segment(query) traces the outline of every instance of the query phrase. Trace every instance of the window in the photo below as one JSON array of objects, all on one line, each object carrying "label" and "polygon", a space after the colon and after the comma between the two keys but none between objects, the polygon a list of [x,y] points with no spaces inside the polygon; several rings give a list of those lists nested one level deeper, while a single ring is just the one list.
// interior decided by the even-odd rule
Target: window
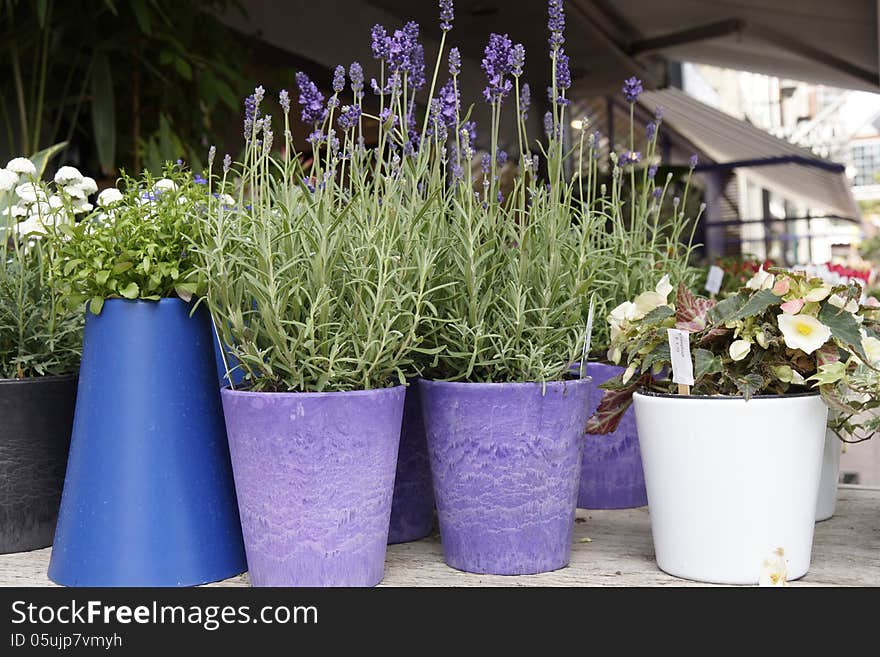
[{"label": "window", "polygon": [[856,186],[871,185],[878,184],[877,174],[880,174],[880,141],[872,141],[867,143],[858,143],[853,145],[851,152],[853,164],[857,171],[853,184]]}]

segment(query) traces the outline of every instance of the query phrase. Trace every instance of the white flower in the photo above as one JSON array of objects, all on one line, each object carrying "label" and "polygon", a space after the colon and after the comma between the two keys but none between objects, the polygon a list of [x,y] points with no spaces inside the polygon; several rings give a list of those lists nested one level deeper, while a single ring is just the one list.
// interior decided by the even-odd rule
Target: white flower
[{"label": "white flower", "polygon": [[736,340],[729,346],[729,354],[733,361],[739,361],[744,359],[749,353],[752,345],[746,340]]},{"label": "white flower", "polygon": [[848,300],[837,294],[833,294],[828,300],[829,303],[834,306],[845,310],[853,314],[857,312],[859,308],[859,305],[857,301],[853,299]]},{"label": "white flower", "polygon": [[63,207],[63,201],[60,196],[56,195],[49,196],[48,203],[51,209],[58,209]]},{"label": "white flower", "polygon": [[664,297],[664,299],[668,298],[669,293],[673,290],[672,286],[669,281],[669,274],[662,276],[655,289],[656,292]]},{"label": "white flower", "polygon": [[875,366],[880,364],[880,339],[873,337],[863,337],[861,343],[870,364]]},{"label": "white flower", "polygon": [[92,177],[85,176],[79,184],[79,187],[86,196],[96,193],[98,189],[96,181]]},{"label": "white flower", "polygon": [[36,167],[29,159],[22,157],[17,157],[9,161],[6,166],[7,170],[20,174],[32,176],[36,176]]},{"label": "white flower", "polygon": [[70,185],[63,187],[63,191],[70,196],[75,199],[85,200],[87,197],[86,193],[83,190],[79,185]]},{"label": "white flower", "polygon": [[759,330],[755,335],[755,339],[761,348],[766,349],[768,345],[767,335],[762,331]]},{"label": "white flower", "polygon": [[236,202],[232,196],[228,194],[221,194],[219,199],[223,205],[230,206],[234,206]]},{"label": "white flower", "polygon": [[825,284],[811,290],[804,297],[805,301],[810,302],[818,302],[824,300],[830,293],[832,289],[830,285]]},{"label": "white flower", "polygon": [[636,365],[633,363],[628,366],[623,375],[622,382],[625,385],[632,377],[636,371]]},{"label": "white flower", "polygon": [[83,180],[83,176],[79,170],[71,166],[62,166],[57,172],[54,177],[54,182],[59,186],[65,187],[71,185],[79,185]]},{"label": "white flower", "polygon": [[42,220],[36,215],[30,215],[26,220],[19,223],[16,227],[20,235],[42,234],[46,234],[46,229]]},{"label": "white flower", "polygon": [[104,190],[98,195],[97,204],[101,207],[107,208],[123,200],[124,196],[117,188],[109,188]]},{"label": "white flower", "polygon": [[74,199],[72,203],[73,209],[74,214],[78,214],[86,212],[90,212],[94,206],[86,200],[78,199]]},{"label": "white flower", "polygon": [[617,347],[612,347],[608,352],[607,356],[609,361],[615,364],[619,363],[622,356],[621,348]]},{"label": "white flower", "polygon": [[47,197],[44,191],[34,182],[27,182],[16,187],[15,190],[16,195],[26,204],[34,203],[38,201],[45,201]]},{"label": "white flower", "polygon": [[9,192],[18,184],[19,176],[17,173],[4,168],[0,168],[0,192]]},{"label": "white flower", "polygon": [[759,586],[768,586],[781,587],[788,586],[787,577],[787,566],[784,554],[784,549],[780,547],[775,550],[768,558],[764,559],[759,580]]},{"label": "white flower", "polygon": [[773,287],[775,280],[773,275],[765,271],[762,266],[747,283],[746,287],[753,290],[771,289]]},{"label": "white flower", "polygon": [[635,320],[641,319],[646,315],[655,309],[666,304],[667,300],[666,296],[655,291],[647,291],[637,296],[634,303],[636,311]]},{"label": "white flower", "polygon": [[611,340],[615,340],[619,336],[623,329],[623,322],[630,321],[636,318],[637,313],[635,304],[629,301],[625,301],[613,309],[610,313],[608,319],[610,330],[610,336]]},{"label": "white flower", "polygon": [[4,210],[3,214],[7,216],[18,217],[22,217],[27,216],[28,213],[26,208],[20,205],[12,205]]},{"label": "white flower", "polygon": [[792,349],[800,349],[809,355],[824,345],[831,338],[831,330],[814,317],[807,315],[791,315],[783,313],[778,316],[778,325],[783,335],[786,346]]},{"label": "white flower", "polygon": [[792,369],[791,383],[797,385],[805,385],[805,380],[803,376],[796,370]]},{"label": "white flower", "polygon": [[172,180],[165,178],[156,181],[152,189],[163,191],[174,191],[177,189],[177,185]]}]

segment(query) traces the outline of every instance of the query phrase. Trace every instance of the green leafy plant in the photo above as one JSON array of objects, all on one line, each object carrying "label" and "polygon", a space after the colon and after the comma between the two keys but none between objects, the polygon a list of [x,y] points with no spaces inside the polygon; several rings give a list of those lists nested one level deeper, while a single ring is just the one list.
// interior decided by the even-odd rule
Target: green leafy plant
[{"label": "green leafy plant", "polygon": [[162,178],[156,179],[148,172],[136,179],[123,174],[118,187],[105,190],[97,197],[98,209],[77,225],[59,227],[53,244],[58,253],[58,275],[72,304],[88,301],[91,312],[99,314],[107,298],[157,300],[164,297],[179,297],[188,301],[199,290],[198,263],[189,251],[190,241],[197,230],[192,218],[205,210],[207,202],[206,186],[180,165],[168,164]]},{"label": "green leafy plant", "polygon": [[614,430],[631,400],[632,393],[641,388],[669,394],[677,389],[670,379],[671,362],[667,338],[668,327],[690,331],[694,372],[693,394],[739,396],[747,400],[756,395],[807,392],[817,387],[830,406],[847,405],[829,372],[853,357],[867,364],[866,346],[877,337],[873,326],[863,326],[858,301],[862,290],[857,284],[832,286],[803,273],[762,269],[741,289],[719,302],[694,295],[681,283],[673,304],[666,301],[672,287],[667,283],[615,308],[609,317],[612,339],[609,360],[627,363],[625,373],[601,386],[608,391],[590,422],[589,432],[606,433]]},{"label": "green leafy plant", "polygon": [[81,349],[83,316],[80,309],[64,295],[56,275],[57,254],[48,237],[73,222],[76,214],[87,211],[89,193],[93,191],[94,181],[68,166],[59,170],[54,188],[40,180],[46,160],[46,153],[34,158],[15,158],[0,170],[0,204],[4,219],[0,233],[0,378],[19,378],[72,373],[78,367]]}]

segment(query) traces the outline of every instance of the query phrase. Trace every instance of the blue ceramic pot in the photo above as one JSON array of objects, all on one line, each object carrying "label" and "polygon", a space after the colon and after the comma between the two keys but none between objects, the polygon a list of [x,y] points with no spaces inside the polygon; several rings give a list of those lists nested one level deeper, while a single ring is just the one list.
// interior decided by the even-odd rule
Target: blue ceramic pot
[{"label": "blue ceramic pot", "polygon": [[100,315],[87,314],[81,366],[69,460],[48,575],[56,583],[73,586],[187,586],[224,579],[247,570],[221,406],[210,319],[204,306],[191,315],[192,306],[178,299],[163,299],[157,302],[108,299]]}]

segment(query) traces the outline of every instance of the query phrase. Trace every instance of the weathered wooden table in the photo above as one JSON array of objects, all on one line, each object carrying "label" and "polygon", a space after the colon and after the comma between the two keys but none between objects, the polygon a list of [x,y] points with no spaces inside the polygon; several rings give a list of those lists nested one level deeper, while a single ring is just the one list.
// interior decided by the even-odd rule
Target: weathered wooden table
[{"label": "weathered wooden table", "polygon": [[[647,507],[629,510],[599,511],[578,510],[570,567],[555,572],[525,576],[493,576],[464,573],[445,566],[438,534],[414,543],[389,546],[383,585],[390,586],[688,586],[700,584],[671,577],[656,568]],[[841,486],[835,517],[816,526],[811,570],[807,576],[791,585],[880,586],[880,490]],[[46,576],[50,552],[49,548],[25,553],[0,555],[0,586],[53,586]],[[248,586],[246,574],[211,585],[216,586]]]}]

